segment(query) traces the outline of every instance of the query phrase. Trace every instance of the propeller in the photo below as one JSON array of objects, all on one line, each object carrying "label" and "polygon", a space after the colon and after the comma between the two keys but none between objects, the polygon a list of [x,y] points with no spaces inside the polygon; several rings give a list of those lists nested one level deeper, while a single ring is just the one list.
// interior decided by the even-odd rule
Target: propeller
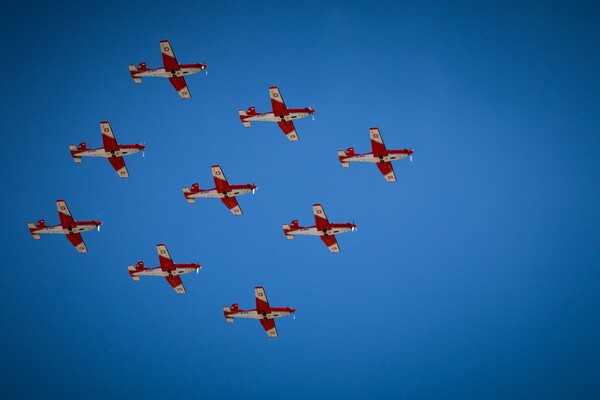
[{"label": "propeller", "polygon": [[259,188],[255,185],[254,178],[252,181],[252,185],[255,186],[252,190],[252,194],[256,194],[255,193],[258,189]]},{"label": "propeller", "polygon": [[141,140],[139,144],[144,146],[144,148],[142,150],[142,157],[145,157],[145,142],[141,142]]},{"label": "propeller", "polygon": [[206,63],[206,58],[204,58],[205,71],[205,75],[208,76],[208,65]]},{"label": "propeller", "polygon": [[315,106],[313,103],[312,110],[313,110],[312,117],[312,121],[316,120],[315,119],[314,113],[315,107]]},{"label": "propeller", "polygon": [[354,220],[353,218],[352,226],[353,224],[351,231],[352,229],[352,233],[353,232],[357,231],[357,227],[355,225]]},{"label": "propeller", "polygon": [[412,152],[409,156],[410,161],[412,162],[413,160]]}]

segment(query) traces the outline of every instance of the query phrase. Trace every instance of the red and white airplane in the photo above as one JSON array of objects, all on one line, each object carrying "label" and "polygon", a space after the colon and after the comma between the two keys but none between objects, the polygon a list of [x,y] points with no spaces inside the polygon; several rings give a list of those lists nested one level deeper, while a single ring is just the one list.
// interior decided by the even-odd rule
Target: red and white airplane
[{"label": "red and white airplane", "polygon": [[321,204],[314,204],[313,208],[316,225],[304,227],[299,225],[297,220],[293,220],[290,225],[284,224],[282,225],[284,233],[289,240],[293,240],[295,235],[310,235],[319,236],[331,252],[340,252],[339,246],[334,235],[350,231],[355,231],[357,227],[354,223],[330,223],[327,218]]},{"label": "red and white airplane", "polygon": [[258,319],[269,337],[277,337],[278,335],[274,319],[295,313],[296,309],[291,307],[271,307],[268,301],[263,287],[257,286],[255,289],[256,309],[244,310],[240,310],[237,303],[231,305],[231,307],[224,306],[223,308],[225,317],[228,323],[233,323],[234,318],[245,318]]},{"label": "red and white airplane", "polygon": [[157,249],[159,258],[160,266],[145,269],[143,261],[139,261],[136,266],[130,265],[128,267],[129,273],[133,280],[137,282],[140,278],[140,276],[163,276],[178,294],[185,294],[186,292],[180,277],[178,276],[195,271],[197,272],[201,269],[201,265],[197,263],[177,264],[173,263],[165,244],[157,244]]},{"label": "red and white airplane", "polygon": [[220,198],[221,200],[234,215],[242,215],[242,211],[235,197],[241,195],[251,192],[253,193],[257,190],[257,186],[253,184],[231,185],[228,182],[220,166],[214,164],[211,168],[214,181],[216,187],[211,189],[200,189],[198,183],[192,184],[191,188],[183,187],[183,193],[187,201],[191,204],[195,203],[196,198]]},{"label": "red and white airplane", "polygon": [[118,144],[111,127],[109,121],[104,121],[100,123],[103,143],[103,147],[97,148],[87,148],[85,141],[76,146],[72,144],[69,147],[71,155],[76,163],[81,163],[83,157],[101,157],[108,158],[108,160],[117,173],[122,178],[129,178],[129,174],[122,156],[134,154],[145,149],[145,146],[141,144]]},{"label": "red and white airplane", "polygon": [[187,86],[184,76],[196,73],[207,69],[207,65],[202,63],[186,64],[179,64],[168,40],[162,40],[160,44],[164,67],[160,68],[147,68],[146,62],[141,62],[137,68],[133,65],[129,65],[130,74],[136,84],[140,84],[143,77],[163,77],[168,78],[171,84],[182,98],[186,99],[192,97]]},{"label": "red and white airplane", "polygon": [[60,222],[58,225],[46,225],[44,220],[39,220],[36,225],[30,222],[28,223],[28,227],[33,238],[37,240],[41,238],[40,234],[65,234],[67,238],[80,254],[88,251],[80,232],[91,230],[96,228],[100,231],[100,226],[102,222],[96,220],[82,221],[75,221],[72,216],[64,200],[58,200],[56,201]]},{"label": "red and white airplane", "polygon": [[410,149],[392,150],[387,149],[384,143],[378,128],[370,128],[370,133],[372,152],[363,154],[356,154],[353,148],[348,148],[346,151],[338,150],[338,157],[344,168],[349,168],[349,162],[374,162],[387,181],[388,182],[395,182],[396,178],[391,161],[401,159],[409,156],[412,162],[412,155],[414,151]]},{"label": "red and white airplane", "polygon": [[247,111],[239,110],[239,115],[243,125],[247,128],[251,127],[251,122],[256,121],[262,121],[277,122],[279,126],[290,141],[298,141],[299,139],[292,120],[302,118],[312,114],[316,111],[311,108],[288,109],[286,106],[280,93],[278,87],[274,86],[269,88],[273,112],[256,113],[255,107],[249,107]]}]

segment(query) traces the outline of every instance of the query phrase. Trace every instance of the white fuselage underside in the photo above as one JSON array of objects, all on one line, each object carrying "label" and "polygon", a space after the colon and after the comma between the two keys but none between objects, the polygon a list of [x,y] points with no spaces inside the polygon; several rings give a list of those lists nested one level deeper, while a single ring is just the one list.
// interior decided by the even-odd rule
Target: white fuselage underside
[{"label": "white fuselage underside", "polygon": [[162,277],[180,275],[192,272],[196,270],[195,268],[177,268],[169,271],[169,272],[159,268],[155,269],[152,269],[135,272],[131,271],[134,276],[164,276]]},{"label": "white fuselage underside", "polygon": [[373,156],[372,154],[366,154],[364,155],[357,155],[350,157],[345,158],[342,162],[383,162],[381,161],[388,162],[400,159],[407,157],[407,154],[392,154],[381,158]]},{"label": "white fuselage underside", "polygon": [[284,116],[277,116],[273,113],[267,113],[250,116],[245,116],[243,121],[259,121],[278,122],[282,122],[282,117],[284,121],[289,121],[306,117],[310,114],[307,112],[294,112]]},{"label": "white fuselage underside", "polygon": [[67,234],[78,233],[94,229],[96,228],[96,225],[78,225],[74,228],[70,229],[66,229],[62,228],[59,224],[58,226],[46,227],[34,230],[32,233],[35,234]]},{"label": "white fuselage underside", "polygon": [[251,189],[237,189],[227,193],[226,195],[221,192],[217,192],[215,188],[210,190],[204,190],[196,193],[188,194],[187,197],[190,198],[217,198],[234,197],[240,195],[246,194],[252,191]]},{"label": "white fuselage underside", "polygon": [[181,77],[187,75],[193,74],[201,71],[201,68],[197,68],[185,67],[187,68],[182,68],[178,71],[174,71],[174,73],[167,71],[163,68],[159,68],[145,71],[134,72],[133,76],[136,77],[166,77],[164,78]]},{"label": "white fuselage underside", "polygon": [[127,148],[112,152],[108,152],[101,148],[98,149],[90,149],[79,152],[73,154],[74,157],[84,157],[88,156],[93,157],[102,157],[106,158],[115,157],[119,157],[127,155],[134,154],[141,150],[137,148]]},{"label": "white fuselage underside", "polygon": [[329,235],[329,236],[350,231],[352,228],[339,227],[341,228],[335,228],[325,231],[319,230],[315,227],[311,227],[307,228],[302,228],[286,232],[287,235],[307,235],[322,236]]},{"label": "white fuselage underside", "polygon": [[264,316],[256,311],[239,311],[241,312],[228,313],[227,318],[240,318],[263,319],[266,317],[268,319],[272,319],[286,316],[291,314],[291,312],[285,311],[279,311],[268,313]]}]

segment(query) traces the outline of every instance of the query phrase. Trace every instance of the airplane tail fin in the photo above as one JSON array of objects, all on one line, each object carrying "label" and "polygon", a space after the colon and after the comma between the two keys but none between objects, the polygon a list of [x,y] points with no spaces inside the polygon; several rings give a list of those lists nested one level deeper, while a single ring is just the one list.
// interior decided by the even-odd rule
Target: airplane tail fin
[{"label": "airplane tail fin", "polygon": [[231,317],[228,316],[231,312],[232,311],[230,307],[226,306],[224,306],[223,309],[226,320],[229,323],[233,323],[234,319],[235,318]]},{"label": "airplane tail fin", "polygon": [[249,115],[243,110],[239,110],[238,112],[240,117],[240,119],[243,124],[246,128],[249,128],[251,126],[251,122],[247,121],[246,121],[243,119]]},{"label": "airplane tail fin", "polygon": [[294,235],[290,235],[289,233],[291,230],[290,226],[286,224],[283,224],[282,226],[285,234],[288,240],[292,240],[294,239]]},{"label": "airplane tail fin", "polygon": [[77,152],[77,148],[75,145],[71,144],[69,147],[71,154],[72,157],[76,163],[80,163],[81,161],[81,157],[73,155]]},{"label": "airplane tail fin", "polygon": [[133,280],[136,282],[140,280],[140,277],[133,274],[134,272],[143,270],[144,269],[144,265],[143,261],[139,261],[136,265],[135,268],[133,265],[129,265],[128,268],[129,273]]},{"label": "airplane tail fin", "polygon": [[191,189],[187,187],[183,187],[182,189],[185,197],[187,201],[191,204],[195,204],[195,198],[188,195],[194,194],[200,192],[200,189],[198,183],[194,183],[193,185],[192,183]]},{"label": "airplane tail fin", "polygon": [[338,157],[344,168],[348,168],[349,167],[349,163],[344,161],[344,160],[347,156],[346,152],[342,151],[343,150],[338,150]]},{"label": "airplane tail fin", "polygon": [[[129,67],[130,73],[133,79],[136,84],[140,84],[143,78],[134,76],[136,72],[139,72],[138,68],[137,68],[133,65],[129,65]],[[143,62],[140,66],[140,68],[142,64],[146,65]]]},{"label": "airplane tail fin", "polygon": [[33,232],[36,228],[36,227],[33,223],[29,222],[28,225],[28,229],[29,227],[30,232],[34,239],[38,240],[42,237],[38,234],[36,234]]}]

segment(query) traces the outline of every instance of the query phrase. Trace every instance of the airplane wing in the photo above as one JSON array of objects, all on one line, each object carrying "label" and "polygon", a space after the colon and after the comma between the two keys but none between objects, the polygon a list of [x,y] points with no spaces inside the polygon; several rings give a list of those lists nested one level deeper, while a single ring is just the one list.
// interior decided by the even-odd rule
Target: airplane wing
[{"label": "airplane wing", "polygon": [[73,233],[75,234],[67,234],[66,236],[67,238],[76,249],[79,253],[87,253],[87,248],[82,238],[81,234],[77,233]]},{"label": "airplane wing", "polygon": [[373,155],[376,157],[385,156],[387,155],[387,150],[384,143],[378,128],[371,128],[370,133],[371,143]]},{"label": "airplane wing", "polygon": [[[163,64],[166,72],[174,73],[180,70],[180,66],[177,60],[170,44],[168,40],[164,40],[160,42],[161,49],[161,53],[163,60]],[[168,79],[172,85],[181,97],[185,99],[191,97],[190,93],[185,80],[183,76],[179,77],[172,77]]]},{"label": "airplane wing", "polygon": [[109,152],[114,151],[118,151],[119,147],[111,127],[109,121],[104,121],[100,123],[101,125],[101,129],[103,144],[105,151]]},{"label": "airplane wing", "polygon": [[181,279],[180,276],[176,275],[174,276],[165,276],[165,278],[171,286],[172,286],[176,293],[181,294],[185,294],[186,292]]},{"label": "airplane wing", "polygon": [[274,86],[269,88],[270,96],[271,101],[274,115],[279,117],[289,115],[289,112],[283,100],[279,91],[278,87]]},{"label": "airplane wing", "polygon": [[260,319],[259,321],[269,337],[277,337],[278,335],[274,319]]},{"label": "airplane wing", "polygon": [[330,251],[335,253],[340,252],[339,246],[336,239],[334,235],[330,235],[326,236],[320,236],[321,239],[329,249]]},{"label": "airplane wing", "polygon": [[313,207],[314,216],[317,230],[322,231],[331,229],[331,227],[322,207],[320,204],[314,204]]},{"label": "airplane wing", "polygon": [[236,198],[234,197],[223,197],[225,198],[221,198],[221,200],[234,215],[242,215],[242,212],[238,202]]},{"label": "airplane wing", "polygon": [[183,76],[179,77],[173,77],[169,78],[169,80],[172,85],[178,93],[180,97],[184,99],[191,98],[191,95],[187,86],[187,84]]},{"label": "airplane wing", "polygon": [[127,170],[123,157],[109,157],[108,160],[112,166],[121,178],[129,178],[128,170]]},{"label": "airplane wing", "polygon": [[218,165],[213,165],[211,168],[213,177],[215,184],[217,192],[222,193],[232,191],[225,176],[220,166]]},{"label": "airplane wing", "polygon": [[59,215],[60,222],[63,229],[74,228],[76,224],[71,214],[65,201],[63,200],[57,200],[56,202]]},{"label": "airplane wing", "polygon": [[160,265],[163,270],[163,271],[174,270],[175,268],[174,264],[166,247],[166,245],[162,244],[158,244],[157,247]]},{"label": "airplane wing", "polygon": [[279,126],[290,141],[298,141],[299,139],[294,125],[292,121],[281,121],[277,123]]},{"label": "airplane wing", "polygon": [[395,182],[396,180],[395,174],[391,162],[377,162],[376,164],[381,173],[382,173],[387,181],[388,182]]}]

